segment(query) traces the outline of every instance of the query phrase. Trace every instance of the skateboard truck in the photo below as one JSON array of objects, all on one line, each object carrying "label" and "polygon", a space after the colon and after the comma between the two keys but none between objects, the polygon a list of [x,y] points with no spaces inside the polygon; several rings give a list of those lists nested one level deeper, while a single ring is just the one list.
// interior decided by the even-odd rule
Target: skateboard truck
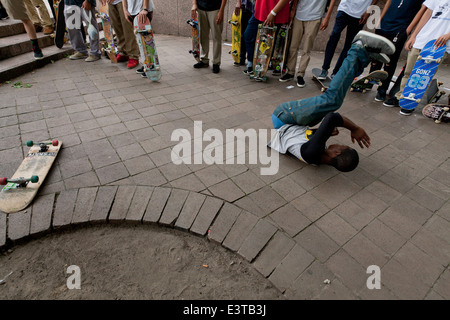
[{"label": "skateboard truck", "polygon": [[237,21],[229,20],[228,19],[228,23],[229,23],[236,26],[238,25],[238,22]]},{"label": "skateboard truck", "polygon": [[429,63],[435,62],[439,64],[440,63],[442,59],[440,58],[435,59],[427,56],[428,57],[423,57],[419,55],[417,59],[418,61],[423,60],[427,64],[431,64]]},{"label": "skateboard truck", "polygon": [[438,119],[435,120],[436,125],[437,124],[440,124],[442,120],[442,119],[445,115],[450,109],[449,107],[444,107]]},{"label": "skateboard truck", "polygon": [[420,103],[421,99],[415,99],[415,94],[411,94],[413,93],[410,94],[406,97],[402,95],[401,94],[400,99],[404,99],[416,102],[416,103]]},{"label": "skateboard truck", "polygon": [[9,179],[5,177],[0,178],[0,185],[5,185],[9,183],[15,183],[18,185],[15,187],[20,188],[22,188],[26,187],[29,182],[33,183],[37,183],[39,181],[39,177],[36,175],[34,175],[30,177],[32,178],[27,178],[21,177],[13,179]]},{"label": "skateboard truck", "polygon": [[44,152],[48,151],[48,146],[50,145],[54,146],[58,146],[58,140],[54,140],[50,142],[34,142],[30,140],[31,141],[27,141],[26,144],[28,147],[32,147],[32,146],[36,145],[40,147],[40,151],[38,152]]}]

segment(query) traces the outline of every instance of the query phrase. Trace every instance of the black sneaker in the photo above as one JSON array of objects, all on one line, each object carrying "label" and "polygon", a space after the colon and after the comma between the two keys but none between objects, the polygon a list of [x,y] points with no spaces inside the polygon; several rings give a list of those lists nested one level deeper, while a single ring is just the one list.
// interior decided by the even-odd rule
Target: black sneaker
[{"label": "black sneaker", "polygon": [[233,66],[235,67],[239,67],[241,64],[237,62],[234,62]]},{"label": "black sneaker", "polygon": [[34,52],[34,59],[36,60],[40,60],[44,58],[44,56],[42,52],[42,50],[37,50],[35,51]]},{"label": "black sneaker", "polygon": [[138,74],[143,74],[144,72],[144,67],[142,67],[136,70],[137,75]]},{"label": "black sneaker", "polygon": [[286,73],[287,74],[285,74],[279,78],[279,81],[282,82],[286,82],[292,80],[294,77],[294,75]]},{"label": "black sneaker", "polygon": [[379,90],[377,93],[376,98],[375,96],[375,101],[380,102],[381,102],[385,101],[386,97],[386,92],[385,94],[384,90]]},{"label": "black sneaker", "polygon": [[274,76],[280,76],[281,74],[281,70],[277,70],[277,69],[273,71],[272,74]]},{"label": "black sneaker", "polygon": [[253,68],[250,67],[243,71],[244,74],[249,76],[253,75]]},{"label": "black sneaker", "polygon": [[305,85],[306,85],[303,77],[299,76],[297,78],[297,86],[301,88],[305,87]]},{"label": "black sneaker", "polygon": [[209,67],[209,64],[207,64],[202,61],[199,62],[193,65],[194,68],[205,68]]},{"label": "black sneaker", "polygon": [[384,106],[392,108],[393,107],[397,107],[399,106],[399,102],[397,98],[395,97],[393,97],[389,99],[384,102],[383,103]]},{"label": "black sneaker", "polygon": [[322,69],[321,73],[320,73],[318,77],[317,75],[317,79],[322,80],[326,80],[328,75],[328,71],[324,69]]},{"label": "black sneaker", "polygon": [[398,112],[402,115],[407,116],[411,115],[414,111],[414,109],[409,110],[401,108],[400,112]]},{"label": "black sneaker", "polygon": [[142,78],[147,78],[146,73],[144,72],[142,72],[141,75]]},{"label": "black sneaker", "polygon": [[214,73],[218,73],[220,72],[220,68],[219,64],[213,64],[212,72]]}]

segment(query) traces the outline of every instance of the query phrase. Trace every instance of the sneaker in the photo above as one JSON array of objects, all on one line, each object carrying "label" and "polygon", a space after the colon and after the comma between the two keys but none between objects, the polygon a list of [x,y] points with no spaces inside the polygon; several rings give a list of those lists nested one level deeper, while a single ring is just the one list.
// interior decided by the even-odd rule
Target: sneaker
[{"label": "sneaker", "polygon": [[254,69],[250,67],[243,71],[244,74],[250,76],[254,74],[253,70]]},{"label": "sneaker", "polygon": [[375,101],[380,102],[381,102],[385,101],[386,97],[386,92],[383,91],[385,90],[379,90],[377,93],[376,98],[375,96]]},{"label": "sneaker", "polygon": [[52,34],[54,31],[53,27],[43,27],[43,33],[46,35]]},{"label": "sneaker", "polygon": [[39,50],[34,51],[34,59],[36,60],[40,60],[44,58],[44,56],[42,52],[43,51],[39,49]]},{"label": "sneaker", "polygon": [[76,52],[70,56],[69,57],[70,60],[76,60],[89,58],[87,57],[89,56],[80,52]]},{"label": "sneaker", "polygon": [[330,79],[333,79],[335,75],[335,73],[333,73],[330,75]]},{"label": "sneaker", "polygon": [[401,108],[400,112],[398,112],[402,115],[407,116],[411,115],[414,111],[414,109],[409,110]]},{"label": "sneaker", "polygon": [[125,62],[129,60],[129,57],[124,55],[118,54],[116,56],[117,62]]},{"label": "sneaker", "polygon": [[199,68],[205,68],[209,67],[209,64],[207,64],[202,61],[199,62],[193,65],[193,67],[198,69]]},{"label": "sneaker", "polygon": [[93,62],[99,60],[100,60],[100,56],[98,55],[89,55],[85,60],[85,62]]},{"label": "sneaker", "polygon": [[213,64],[212,72],[214,73],[218,73],[220,72],[220,68],[219,64]]},{"label": "sneaker", "polygon": [[280,76],[281,74],[281,70],[274,70],[272,73],[273,76]]},{"label": "sneaker", "polygon": [[234,62],[233,66],[235,67],[239,67],[241,64],[237,62]]},{"label": "sneaker", "polygon": [[129,69],[135,68],[139,63],[140,62],[136,59],[130,58],[128,62],[127,67]]},{"label": "sneaker", "polygon": [[141,75],[142,78],[147,78],[146,73],[144,72],[142,72]]},{"label": "sneaker", "polygon": [[302,76],[298,76],[297,79],[297,86],[301,88],[305,87],[305,85],[306,85],[303,77]]},{"label": "sneaker", "polygon": [[326,80],[328,75],[328,71],[324,69],[322,69],[322,70],[318,77],[316,77],[320,80]]},{"label": "sneaker", "polygon": [[369,57],[373,60],[379,61],[380,62],[384,64],[388,64],[390,62],[390,58],[385,54],[383,53],[379,53],[369,52]]},{"label": "sneaker", "polygon": [[294,77],[294,75],[286,73],[287,74],[285,74],[279,78],[279,81],[282,82],[286,82],[292,80]]},{"label": "sneaker", "polygon": [[384,106],[392,108],[393,107],[397,107],[399,106],[399,102],[397,98],[395,97],[393,97],[389,99],[384,102],[383,103]]},{"label": "sneaker", "polygon": [[143,74],[144,72],[144,67],[143,66],[135,71],[137,72],[135,73],[139,74]]},{"label": "sneaker", "polygon": [[393,43],[384,37],[381,36],[374,33],[362,30],[358,32],[353,41],[354,42],[360,40],[369,52],[383,53],[387,55],[392,55],[395,51],[395,47]]}]

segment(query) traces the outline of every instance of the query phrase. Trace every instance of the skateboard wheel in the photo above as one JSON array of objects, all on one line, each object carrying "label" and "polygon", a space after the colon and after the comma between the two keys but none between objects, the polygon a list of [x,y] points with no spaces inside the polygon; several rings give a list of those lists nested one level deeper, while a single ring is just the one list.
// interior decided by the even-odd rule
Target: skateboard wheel
[{"label": "skateboard wheel", "polygon": [[323,88],[321,88],[321,92],[325,92],[325,89]]},{"label": "skateboard wheel", "polygon": [[404,95],[402,95],[401,94],[400,99],[403,99],[404,97]]},{"label": "skateboard wheel", "polygon": [[368,84],[369,80],[367,78],[365,81],[364,79],[364,84]]},{"label": "skateboard wheel", "polygon": [[8,183],[8,179],[6,177],[2,177],[1,179],[0,177],[0,185],[6,185]]},{"label": "skateboard wheel", "polygon": [[353,86],[351,89],[350,87],[350,91],[353,92],[354,90]]},{"label": "skateboard wheel", "polygon": [[420,103],[421,99],[416,99],[415,101],[416,103]]},{"label": "skateboard wheel", "polygon": [[362,93],[366,93],[367,92],[364,88],[364,90],[362,90]]},{"label": "skateboard wheel", "polygon": [[417,60],[422,60],[422,56],[420,54],[417,58]]},{"label": "skateboard wheel", "polygon": [[59,142],[58,140],[53,140],[52,143],[53,146],[58,146]]},{"label": "skateboard wheel", "polygon": [[33,175],[30,180],[30,182],[35,183],[37,183],[39,181],[39,177],[37,175]]},{"label": "skateboard wheel", "polygon": [[449,107],[445,107],[443,108],[444,112],[446,112],[450,110],[450,108]]},{"label": "skateboard wheel", "polygon": [[30,140],[26,142],[26,144],[28,147],[32,147],[34,145],[33,141]]},{"label": "skateboard wheel", "polygon": [[440,58],[439,58],[435,61],[439,64],[440,63],[442,59]]},{"label": "skateboard wheel", "polygon": [[437,124],[440,124],[442,122],[439,120],[435,120],[436,125]]}]

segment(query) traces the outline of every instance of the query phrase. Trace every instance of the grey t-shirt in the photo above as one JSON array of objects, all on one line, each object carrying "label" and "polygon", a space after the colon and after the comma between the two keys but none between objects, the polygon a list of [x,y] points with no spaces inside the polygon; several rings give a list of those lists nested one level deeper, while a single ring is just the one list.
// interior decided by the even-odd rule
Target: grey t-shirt
[{"label": "grey t-shirt", "polygon": [[280,153],[284,154],[288,151],[290,153],[300,160],[306,162],[301,155],[301,146],[309,141],[312,132],[308,126],[302,126],[286,124],[279,128],[277,132],[269,143],[268,146]]},{"label": "grey t-shirt", "polygon": [[296,15],[296,19],[303,21],[311,21],[321,19],[324,15],[326,7],[327,0],[299,0],[297,7]]}]

